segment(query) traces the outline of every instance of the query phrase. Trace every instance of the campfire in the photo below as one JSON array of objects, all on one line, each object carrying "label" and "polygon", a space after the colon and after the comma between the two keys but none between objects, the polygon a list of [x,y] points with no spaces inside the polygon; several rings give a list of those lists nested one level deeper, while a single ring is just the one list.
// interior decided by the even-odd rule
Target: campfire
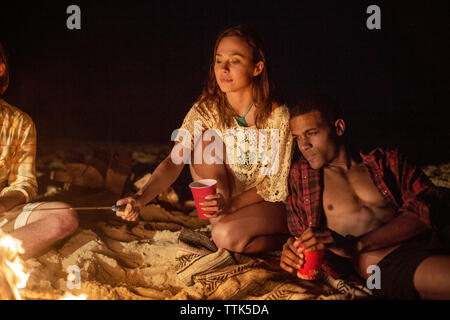
[{"label": "campfire", "polygon": [[[0,229],[0,300],[22,300],[21,290],[25,288],[30,274],[26,269],[23,260],[18,256],[24,252],[20,240],[16,239],[9,235],[4,233]],[[60,297],[61,300],[85,300],[88,295],[83,294],[76,296],[66,292],[64,296]],[[68,280],[72,281],[70,278],[74,276],[69,273]]]},{"label": "campfire", "polygon": [[11,300],[13,299],[18,300],[22,299],[19,290],[25,288],[27,282],[30,274],[25,272],[22,259],[20,259],[19,254],[24,253],[22,246],[20,241],[4,233],[0,229],[0,299],[5,300]]}]

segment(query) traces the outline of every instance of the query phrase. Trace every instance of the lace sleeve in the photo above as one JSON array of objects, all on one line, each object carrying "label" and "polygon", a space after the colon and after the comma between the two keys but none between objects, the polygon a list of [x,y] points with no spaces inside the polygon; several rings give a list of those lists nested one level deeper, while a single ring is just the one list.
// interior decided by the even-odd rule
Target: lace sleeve
[{"label": "lace sleeve", "polygon": [[201,108],[196,103],[188,112],[184,119],[181,127],[175,130],[172,134],[172,141],[177,141],[181,143],[185,148],[192,150],[194,146],[194,140],[201,138],[202,133],[209,128],[214,127],[213,121],[214,117],[209,113],[205,112],[205,108]]},{"label": "lace sleeve", "polygon": [[[264,200],[272,202],[285,201],[288,194],[288,188],[287,184],[291,160],[292,146],[292,136],[290,132],[289,120],[289,111],[286,106],[282,106],[273,111],[272,121],[269,120],[270,134],[270,157],[272,161],[270,161],[270,166],[263,166],[262,173],[266,175],[262,181],[256,186],[257,192]],[[277,142],[274,138],[277,134],[279,138]]]}]

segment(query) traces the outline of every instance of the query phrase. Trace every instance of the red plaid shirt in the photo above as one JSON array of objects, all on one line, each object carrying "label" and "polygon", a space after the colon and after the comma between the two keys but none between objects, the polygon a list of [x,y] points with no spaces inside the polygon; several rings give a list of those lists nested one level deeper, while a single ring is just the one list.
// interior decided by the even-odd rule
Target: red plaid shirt
[{"label": "red plaid shirt", "polygon": [[[365,155],[360,153],[363,162],[368,168],[374,183],[382,195],[399,214],[406,210],[416,213],[421,221],[431,226],[430,217],[430,207],[426,200],[430,192],[438,192],[423,171],[408,163],[405,157],[396,150],[389,150],[383,151],[380,147]],[[322,205],[323,177],[321,169],[316,170],[311,168],[303,156],[298,161],[292,164],[289,176],[289,189],[287,217],[288,227],[292,235],[298,237],[309,227],[325,227],[326,220]],[[326,271],[334,277],[339,276],[330,270],[328,266],[324,265]]]}]

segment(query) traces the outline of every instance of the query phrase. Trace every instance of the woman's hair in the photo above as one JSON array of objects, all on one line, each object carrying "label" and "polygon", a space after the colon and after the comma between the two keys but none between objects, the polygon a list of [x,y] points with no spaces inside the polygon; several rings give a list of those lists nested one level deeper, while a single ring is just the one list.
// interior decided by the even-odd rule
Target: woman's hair
[{"label": "woman's hair", "polygon": [[199,108],[210,108],[215,104],[221,117],[218,122],[222,125],[232,126],[233,120],[233,113],[224,93],[221,90],[216,80],[214,69],[216,52],[219,44],[224,37],[237,36],[245,40],[252,49],[253,53],[253,59],[254,65],[261,60],[264,64],[263,71],[253,79],[253,99],[256,110],[256,126],[261,127],[267,119],[272,110],[272,102],[276,101],[275,91],[275,87],[270,74],[270,65],[268,55],[264,45],[262,41],[256,33],[246,25],[239,25],[228,28],[220,33],[215,43],[213,55],[208,77],[198,101]]},{"label": "woman's hair", "polygon": [[0,78],[0,96],[4,94],[4,93],[8,87],[9,83],[9,70],[7,58],[6,51],[3,46],[1,42],[0,43],[0,64],[5,64],[6,68],[5,72],[4,73]]}]

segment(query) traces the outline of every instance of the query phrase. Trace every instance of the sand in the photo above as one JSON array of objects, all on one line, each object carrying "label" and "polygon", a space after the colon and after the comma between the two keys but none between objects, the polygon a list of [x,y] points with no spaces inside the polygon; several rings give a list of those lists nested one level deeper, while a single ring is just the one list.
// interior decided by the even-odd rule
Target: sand
[{"label": "sand", "polygon": [[[139,222],[132,224],[113,218],[113,214],[80,214],[80,227],[73,235],[42,255],[24,262],[26,268],[30,273],[26,288],[19,291],[23,299],[58,299],[69,293],[75,296],[85,294],[87,299],[185,299],[206,298],[200,289],[196,291],[199,285],[188,288],[177,278],[175,266],[178,247],[178,237],[182,228],[188,228],[207,234],[211,229],[208,221],[198,219],[191,202],[181,199],[172,189],[161,195],[158,201],[147,206],[142,213]],[[90,190],[72,185],[53,183],[52,179],[47,179],[47,184],[40,187],[40,196],[44,199],[56,199],[79,205],[108,205],[118,199],[119,195],[103,189]],[[65,164],[56,156],[62,153],[52,150],[53,157],[48,155],[40,158],[38,169],[41,182],[51,176],[52,170],[63,170]],[[450,163],[440,166],[429,167],[425,170],[435,183],[443,187],[448,187]],[[156,148],[153,154],[146,149],[142,149],[134,153],[134,160],[146,164],[161,160],[164,155],[163,148]],[[69,268],[79,269],[79,289],[76,282],[67,282]],[[309,298],[320,297],[320,293],[309,294],[306,290],[301,297]],[[296,291],[294,283],[286,292]],[[269,270],[263,270],[260,274],[272,275]],[[273,279],[281,279],[279,274],[274,274]],[[278,286],[290,282],[283,280]],[[137,182],[143,177],[136,177]]]},{"label": "sand", "polygon": [[[74,295],[86,294],[88,299],[170,299],[185,286],[178,280],[175,270],[179,231],[163,230],[154,230],[172,218],[179,220],[176,215],[170,213],[157,205],[150,205],[144,215],[149,219],[150,213],[158,213],[161,217],[152,216],[152,221],[142,220],[131,228],[125,224],[117,226],[106,222],[98,222],[90,229],[82,227],[60,247],[50,251],[39,257],[30,259],[25,262],[27,268],[31,273],[26,289],[21,291],[24,299],[56,299],[68,292]],[[80,272],[80,288],[71,289],[67,282],[68,268],[76,266]],[[186,226],[191,225],[195,228],[207,230],[208,224],[193,216],[186,215],[183,220]],[[176,224],[180,230],[184,225],[172,222],[172,230]]]}]

